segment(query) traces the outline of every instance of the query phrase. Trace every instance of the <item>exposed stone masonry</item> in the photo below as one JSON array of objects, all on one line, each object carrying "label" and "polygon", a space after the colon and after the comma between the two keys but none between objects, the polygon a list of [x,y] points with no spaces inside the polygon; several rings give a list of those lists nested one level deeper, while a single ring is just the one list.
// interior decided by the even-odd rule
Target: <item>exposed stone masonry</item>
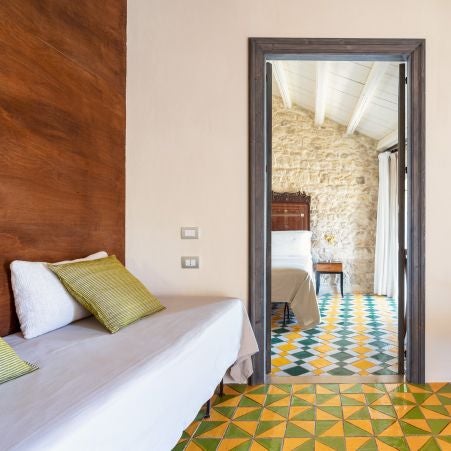
[{"label": "exposed stone masonry", "polygon": [[[357,292],[373,292],[374,257],[378,184],[378,165],[376,141],[358,133],[348,136],[344,126],[327,119],[321,128],[314,127],[314,114],[295,105],[289,110],[284,109],[281,98],[273,96],[273,191],[304,191],[311,196],[311,229],[313,233],[313,261],[322,261],[330,259],[342,261],[344,265],[345,277],[345,289]],[[322,276],[322,286],[337,290],[335,277]],[[324,238],[325,233],[336,236],[336,246],[329,246]]]}]

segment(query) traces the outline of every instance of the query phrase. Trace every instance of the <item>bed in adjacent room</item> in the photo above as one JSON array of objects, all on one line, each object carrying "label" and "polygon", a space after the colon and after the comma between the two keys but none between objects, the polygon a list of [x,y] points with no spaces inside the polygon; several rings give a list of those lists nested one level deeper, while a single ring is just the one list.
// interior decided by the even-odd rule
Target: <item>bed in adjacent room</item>
[{"label": "bed in adjacent room", "polygon": [[314,327],[320,323],[320,316],[315,289],[311,248],[310,213],[310,197],[303,193],[277,193],[273,192],[272,199],[271,269],[271,301],[275,303],[283,302],[292,310],[301,329],[306,330]]}]

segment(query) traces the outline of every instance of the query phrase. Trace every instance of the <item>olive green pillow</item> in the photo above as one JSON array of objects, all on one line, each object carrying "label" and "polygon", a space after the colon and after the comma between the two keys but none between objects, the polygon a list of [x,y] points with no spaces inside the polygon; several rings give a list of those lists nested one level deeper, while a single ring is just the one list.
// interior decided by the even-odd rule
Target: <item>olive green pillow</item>
[{"label": "olive green pillow", "polygon": [[9,345],[6,341],[0,338],[0,384],[19,377],[34,371],[38,369],[38,366],[29,363],[22,360]]},{"label": "olive green pillow", "polygon": [[113,334],[122,328],[144,317],[160,311],[165,308],[154,295],[149,292],[140,281],[136,278],[119,262],[115,256],[110,256],[105,258],[88,261],[55,265],[48,265],[49,269],[54,272],[71,295],[96,317],[99,322]]}]

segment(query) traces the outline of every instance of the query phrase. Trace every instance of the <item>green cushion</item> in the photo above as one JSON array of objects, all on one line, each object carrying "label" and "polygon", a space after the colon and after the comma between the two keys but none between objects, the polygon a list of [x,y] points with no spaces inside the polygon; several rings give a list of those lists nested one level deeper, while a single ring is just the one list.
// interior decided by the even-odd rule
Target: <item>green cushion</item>
[{"label": "green cushion", "polygon": [[88,261],[55,265],[47,265],[58,277],[71,295],[96,317],[101,324],[113,334],[122,328],[144,317],[160,311],[165,308],[154,295],[149,292],[140,281],[136,278],[119,262],[115,256],[110,256],[105,258]]},{"label": "green cushion", "polygon": [[0,384],[19,377],[36,370],[38,367],[22,360],[9,345],[0,337]]}]

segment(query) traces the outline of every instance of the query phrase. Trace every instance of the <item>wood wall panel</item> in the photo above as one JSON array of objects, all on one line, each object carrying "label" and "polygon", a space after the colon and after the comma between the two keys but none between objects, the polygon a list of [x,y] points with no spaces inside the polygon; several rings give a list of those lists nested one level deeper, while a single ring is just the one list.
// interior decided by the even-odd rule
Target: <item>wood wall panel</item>
[{"label": "wood wall panel", "polygon": [[0,3],[0,123],[0,280],[0,336],[17,330],[10,284],[9,263],[15,259],[55,261],[82,256],[104,249],[124,260],[125,148],[125,118],[126,0],[95,1],[81,0],[7,0]]},{"label": "wood wall panel", "polygon": [[125,67],[126,63],[124,50],[126,5],[125,0],[78,0],[74,1],[66,0],[6,0],[1,2],[0,8],[2,19],[2,26],[10,24],[20,30],[26,30],[39,39],[96,76],[107,79],[118,87],[125,88]]}]

